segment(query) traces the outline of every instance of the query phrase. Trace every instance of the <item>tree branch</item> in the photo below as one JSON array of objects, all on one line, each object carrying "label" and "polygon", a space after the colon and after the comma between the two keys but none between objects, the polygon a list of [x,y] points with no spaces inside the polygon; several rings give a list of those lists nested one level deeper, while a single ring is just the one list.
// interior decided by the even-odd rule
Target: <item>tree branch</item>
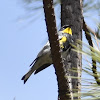
[{"label": "tree branch", "polygon": [[[83,29],[85,32],[86,39],[87,39],[90,46],[93,47],[93,45],[90,33],[94,34],[95,36],[95,33],[91,28],[87,26],[84,20],[83,21]],[[93,57],[91,53],[92,58],[92,69],[93,75],[98,85],[100,85],[100,82],[99,77],[97,73],[96,61],[94,59],[93,61]],[[94,51],[90,48],[90,49],[92,52]]]},{"label": "tree branch", "polygon": [[47,29],[49,39],[50,43],[51,49],[52,58],[55,69],[55,72],[57,76],[58,85],[59,99],[62,100],[67,100],[65,99],[69,100],[73,100],[72,99],[70,88],[70,80],[69,82],[68,77],[65,77],[66,73],[63,66],[64,66],[62,61],[61,54],[59,51],[60,51],[59,43],[58,38],[56,26],[56,24],[53,5],[53,0],[43,0],[43,4],[44,8],[45,18]]}]

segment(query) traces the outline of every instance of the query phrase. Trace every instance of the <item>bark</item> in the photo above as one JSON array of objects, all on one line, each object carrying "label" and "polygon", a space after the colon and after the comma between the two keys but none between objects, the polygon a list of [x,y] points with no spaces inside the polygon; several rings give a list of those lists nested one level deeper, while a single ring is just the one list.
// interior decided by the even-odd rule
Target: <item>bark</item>
[{"label": "bark", "polygon": [[61,55],[59,51],[60,51],[59,43],[57,34],[56,23],[55,19],[54,10],[52,4],[53,6],[53,0],[43,0],[43,4],[44,8],[45,18],[47,29],[48,34],[51,48],[52,59],[54,64],[57,77],[58,85],[58,90],[59,94],[58,92],[59,98],[61,100],[72,100],[72,97],[70,89],[70,81],[66,75],[66,77],[64,76],[68,73],[65,72],[65,68],[62,61]]},{"label": "bark", "polygon": [[[75,42],[77,38],[78,39],[82,40],[82,29],[83,25],[82,27],[83,23],[82,8],[82,0],[61,0],[61,24],[62,26],[68,24],[74,25],[72,27],[73,34],[74,40]],[[77,93],[78,95],[76,98],[74,95],[73,99],[75,100],[78,99],[78,100],[82,97],[80,97],[81,83],[80,79],[81,77],[82,63],[81,58],[82,58],[81,54],[78,53],[71,50],[69,54],[70,55],[66,55],[66,58],[64,62],[66,70],[66,73],[70,76],[72,85],[72,91],[73,93]],[[74,79],[73,77],[74,75]]]}]

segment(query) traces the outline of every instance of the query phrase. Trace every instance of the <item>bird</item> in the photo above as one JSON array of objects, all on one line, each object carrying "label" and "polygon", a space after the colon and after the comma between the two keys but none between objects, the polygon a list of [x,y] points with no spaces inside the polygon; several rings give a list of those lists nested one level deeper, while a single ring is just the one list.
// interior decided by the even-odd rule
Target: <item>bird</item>
[{"label": "bird", "polygon": [[[30,64],[31,67],[29,71],[23,76],[21,80],[23,80],[25,85],[26,82],[32,74],[32,73],[36,74],[41,71],[48,67],[52,64],[53,64],[51,53],[51,49],[49,41],[48,41],[40,51],[37,56],[35,60]],[[72,28],[71,30],[72,25],[64,25],[64,27],[63,25],[59,31],[58,30],[58,35],[59,45],[61,49],[61,54],[63,54],[67,51],[68,53],[68,51],[71,47],[70,43],[74,42],[73,41],[72,34]]]}]

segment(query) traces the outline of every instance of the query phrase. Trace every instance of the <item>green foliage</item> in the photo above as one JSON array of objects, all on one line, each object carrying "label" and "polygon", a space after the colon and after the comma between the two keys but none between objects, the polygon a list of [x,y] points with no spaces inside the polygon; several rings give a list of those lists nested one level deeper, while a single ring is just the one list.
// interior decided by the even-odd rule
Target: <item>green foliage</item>
[{"label": "green foliage", "polygon": [[[94,77],[98,77],[98,80],[99,82],[100,80],[100,40],[95,36],[93,36],[93,41],[94,47],[92,47],[85,43],[79,40],[78,39],[76,45],[77,45],[79,46],[71,45],[76,49],[72,49],[75,51],[79,53],[82,53],[83,55],[83,64],[82,71],[83,69],[82,74],[82,94],[81,92],[82,96],[82,100],[96,100],[100,99],[100,85],[98,85],[96,81],[97,81],[97,80],[94,79]],[[96,65],[94,65],[96,68],[96,72],[98,73],[94,74],[92,70],[92,64],[91,59],[92,57],[95,62],[96,60]]]}]

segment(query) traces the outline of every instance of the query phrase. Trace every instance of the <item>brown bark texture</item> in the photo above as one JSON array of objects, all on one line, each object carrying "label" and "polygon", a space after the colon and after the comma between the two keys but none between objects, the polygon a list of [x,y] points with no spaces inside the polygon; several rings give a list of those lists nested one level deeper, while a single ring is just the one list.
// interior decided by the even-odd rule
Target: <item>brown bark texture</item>
[{"label": "brown bark texture", "polygon": [[53,0],[43,0],[43,4],[44,8],[45,18],[47,29],[49,39],[51,48],[51,51],[53,63],[55,67],[55,72],[57,76],[58,86],[58,99],[63,100],[72,100],[71,91],[70,92],[70,87],[69,83],[70,85],[70,80],[68,78],[66,74],[65,68],[63,64],[60,52],[60,50],[58,38],[56,26],[55,16],[54,13],[54,9],[52,5],[53,5]]},{"label": "brown bark texture", "polygon": [[[74,41],[76,41],[78,39],[82,40],[82,31],[83,23],[82,8],[82,0],[61,0],[61,24],[62,26],[67,24],[71,25],[69,24],[73,25],[72,28]],[[78,100],[82,97],[80,97],[81,83],[81,76],[82,64],[82,60],[81,62],[82,55],[80,53],[76,52],[75,52],[71,50],[69,54],[70,55],[66,55],[66,58],[64,62],[66,70],[66,72],[70,78],[72,85],[72,91],[74,95],[76,93],[77,96],[73,96],[73,100]]]}]

